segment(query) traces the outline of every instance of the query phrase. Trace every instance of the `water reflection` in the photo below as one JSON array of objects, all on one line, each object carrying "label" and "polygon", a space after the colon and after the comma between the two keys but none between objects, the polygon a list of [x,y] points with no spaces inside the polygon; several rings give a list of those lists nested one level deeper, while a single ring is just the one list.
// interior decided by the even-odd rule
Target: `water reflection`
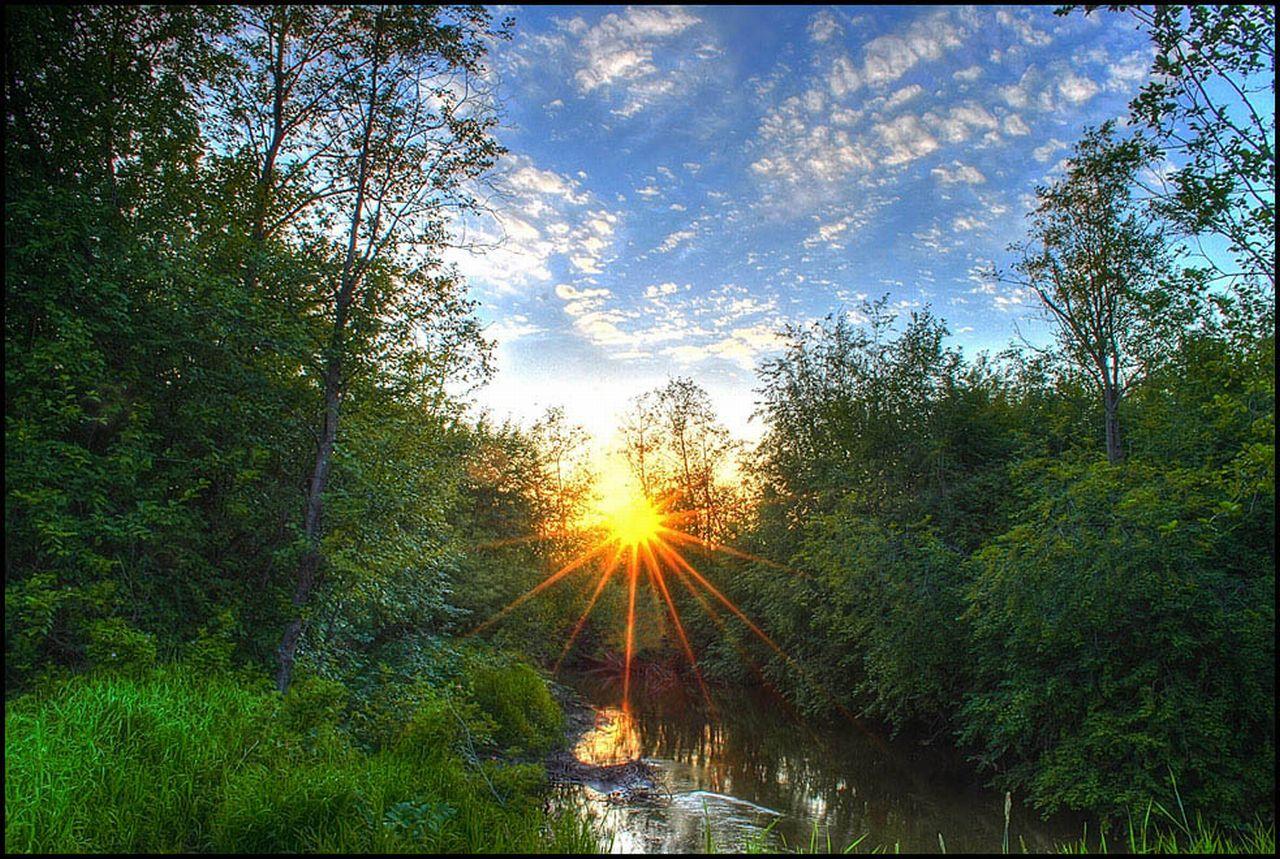
[{"label": "water reflection", "polygon": [[[660,802],[618,805],[589,788],[575,789],[572,796],[601,818],[617,852],[700,852],[708,826],[720,850],[740,849],[752,836],[772,846],[808,844],[816,826],[820,845],[825,845],[828,834],[836,851],[866,832],[865,847],[937,852],[941,833],[950,852],[999,850],[1004,828],[1003,795],[976,787],[969,772],[947,750],[889,741],[848,724],[816,729],[791,718],[778,697],[750,691],[718,692],[715,712],[709,715],[696,697],[678,687],[634,701],[630,713],[608,705],[618,700],[616,690],[596,679],[579,678],[574,685],[598,706],[596,726],[574,751],[583,762],[604,764],[642,757],[659,767],[671,796]],[[1009,833],[1014,849],[1047,850],[1079,833],[1075,819],[1059,819],[1047,824],[1015,805]]]},{"label": "water reflection", "polygon": [[595,714],[595,723],[592,729],[583,735],[573,750],[574,757],[582,763],[603,766],[627,762],[642,757],[641,736],[635,719],[626,709],[611,707],[600,707]]}]

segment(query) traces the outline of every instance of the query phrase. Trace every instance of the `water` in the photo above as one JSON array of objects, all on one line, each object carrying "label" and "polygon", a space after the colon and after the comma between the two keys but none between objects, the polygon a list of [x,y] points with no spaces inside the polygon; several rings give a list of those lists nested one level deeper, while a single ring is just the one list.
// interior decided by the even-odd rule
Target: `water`
[{"label": "water", "polygon": [[[570,682],[595,708],[596,725],[575,747],[575,756],[586,763],[607,764],[642,757],[658,769],[664,788],[661,799],[631,803],[611,803],[604,793],[589,787],[566,788],[564,800],[586,806],[598,820],[614,853],[706,852],[708,830],[718,852],[735,852],[749,846],[770,850],[809,845],[814,837],[819,850],[839,852],[862,835],[859,853],[878,847],[889,852],[940,852],[943,838],[947,852],[1000,852],[1004,830],[1004,794],[981,788],[968,768],[947,748],[921,746],[918,741],[890,740],[873,727],[846,723],[825,727],[808,726],[795,717],[781,699],[760,691],[715,691],[716,710],[710,714],[697,696],[679,688],[636,696],[628,713],[619,708],[617,686],[580,678]],[[1059,817],[1046,823],[1015,801],[1009,827],[1010,851],[1045,851],[1080,834],[1079,820]]]}]

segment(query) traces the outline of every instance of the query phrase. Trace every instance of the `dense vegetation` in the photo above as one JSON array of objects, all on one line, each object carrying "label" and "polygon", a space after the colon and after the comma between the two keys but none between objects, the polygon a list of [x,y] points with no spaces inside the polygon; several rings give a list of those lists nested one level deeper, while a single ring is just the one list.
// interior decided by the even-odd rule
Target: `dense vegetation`
[{"label": "dense vegetation", "polygon": [[[593,849],[580,822],[543,813],[540,758],[559,737],[563,719],[535,666],[553,665],[589,591],[550,590],[465,647],[459,638],[576,554],[592,537],[572,529],[592,500],[583,434],[555,410],[527,430],[469,416],[466,390],[489,374],[488,350],[459,277],[441,262],[453,214],[478,207],[472,190],[501,155],[484,54],[510,27],[477,7],[9,7],[5,11],[5,519],[6,849],[13,850],[511,851]],[[763,441],[749,452],[730,439],[698,385],[682,378],[638,399],[624,427],[626,457],[645,492],[687,512],[686,530],[737,552],[689,554],[788,654],[762,647],[744,627],[677,594],[705,675],[723,682],[770,683],[815,718],[843,711],[959,745],[989,779],[1041,809],[1073,808],[1113,821],[1172,797],[1205,815],[1207,831],[1274,819],[1275,702],[1274,383],[1274,122],[1247,109],[1261,77],[1274,96],[1274,12],[1135,12],[1150,32],[1163,76],[1136,97],[1130,127],[1087,129],[1061,179],[1040,190],[1029,234],[1001,273],[1044,307],[1054,341],[971,358],[947,345],[947,326],[927,309],[898,319],[883,299],[787,334],[785,350],[758,370]],[[617,655],[626,594],[611,586],[578,640],[579,658]],[[639,606],[638,651],[650,663],[683,659],[659,604]],[[1202,233],[1223,238],[1229,265],[1187,257],[1182,244]],[[1146,194],[1144,173],[1163,156],[1177,164],[1171,189]],[[1237,84],[1242,104],[1204,106],[1225,80]],[[1204,49],[1193,58],[1176,55],[1188,38]]]}]

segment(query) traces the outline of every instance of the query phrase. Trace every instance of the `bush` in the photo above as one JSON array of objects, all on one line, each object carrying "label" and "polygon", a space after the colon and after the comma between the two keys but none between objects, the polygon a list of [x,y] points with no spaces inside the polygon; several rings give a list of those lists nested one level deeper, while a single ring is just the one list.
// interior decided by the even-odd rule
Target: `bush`
[{"label": "bush", "polygon": [[564,725],[564,715],[542,679],[534,669],[521,662],[503,666],[476,665],[472,677],[473,698],[478,708],[495,722],[494,738],[502,747],[519,754],[544,753],[559,741]]},{"label": "bush", "polygon": [[91,665],[133,675],[139,675],[156,664],[156,643],[153,635],[132,628],[121,618],[113,617],[95,621],[89,627],[86,655]]},{"label": "bush", "polygon": [[834,688],[848,691],[851,704],[898,727],[911,723],[938,727],[954,710],[965,675],[964,635],[959,619],[963,611],[961,559],[924,528],[906,529],[864,517],[839,513],[818,518],[801,557],[825,591],[817,603],[818,625],[834,633],[838,652],[856,657],[845,677],[833,678]]},{"label": "bush", "polygon": [[1227,495],[1212,473],[1089,463],[1051,467],[1041,478],[1040,501],[1027,510],[1023,522],[978,554],[969,612],[978,677],[962,714],[962,735],[984,764],[1001,767],[998,784],[1022,792],[1047,811],[1064,806],[1118,817],[1154,798],[1168,800],[1170,777],[1175,777],[1186,803],[1224,822],[1241,822],[1274,805],[1274,568],[1263,547],[1252,545],[1247,513],[1220,500]]}]

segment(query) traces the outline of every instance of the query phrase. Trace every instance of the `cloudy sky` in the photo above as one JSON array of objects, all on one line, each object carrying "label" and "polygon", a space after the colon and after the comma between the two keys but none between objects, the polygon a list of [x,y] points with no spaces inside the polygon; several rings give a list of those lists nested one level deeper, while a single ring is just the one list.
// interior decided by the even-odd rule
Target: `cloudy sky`
[{"label": "cloudy sky", "polygon": [[969,354],[1004,347],[1030,310],[1028,296],[983,281],[978,270],[1007,260],[1006,246],[1023,237],[1031,191],[1055,170],[1084,125],[1122,116],[1151,63],[1148,42],[1122,14],[1054,16],[1051,8],[793,8],[514,7],[515,38],[500,46],[493,62],[505,107],[501,139],[510,152],[497,177],[494,217],[468,223],[468,240],[499,245],[480,254],[457,253],[496,348],[498,376],[478,397],[497,416],[529,421],[549,405],[563,405],[572,419],[607,437],[627,399],[676,375],[689,375],[710,391],[726,423],[740,436],[753,437],[754,366],[775,351],[781,326],[853,311],[860,298],[886,295],[905,312],[928,304],[949,323],[953,342]]}]

